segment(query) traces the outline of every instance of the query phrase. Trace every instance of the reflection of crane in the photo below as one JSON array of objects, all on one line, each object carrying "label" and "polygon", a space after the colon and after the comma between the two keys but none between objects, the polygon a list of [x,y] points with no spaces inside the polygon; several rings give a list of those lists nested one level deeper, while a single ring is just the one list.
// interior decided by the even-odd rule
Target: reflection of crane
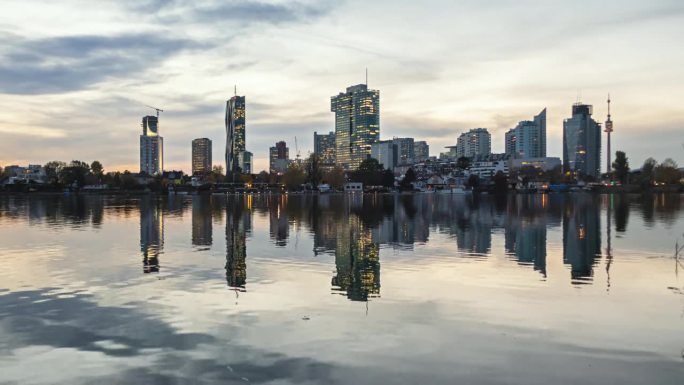
[{"label": "reflection of crane", "polygon": [[164,112],[164,110],[154,107],[147,105],[145,105],[146,107],[156,110],[156,115],[158,119],[159,116],[159,112]]},{"label": "reflection of crane", "polygon": [[297,138],[295,135],[295,142],[296,154],[296,158],[298,162],[300,159],[300,152],[298,146]]}]

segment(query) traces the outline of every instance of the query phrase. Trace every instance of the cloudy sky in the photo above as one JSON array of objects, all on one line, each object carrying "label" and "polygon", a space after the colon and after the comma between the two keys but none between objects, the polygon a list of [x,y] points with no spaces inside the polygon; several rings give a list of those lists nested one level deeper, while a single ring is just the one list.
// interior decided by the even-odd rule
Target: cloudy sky
[{"label": "cloudy sky", "polygon": [[267,167],[268,147],[278,140],[287,140],[293,155],[295,135],[303,156],[313,149],[313,131],[329,131],[334,127],[329,98],[350,85],[364,82],[364,69],[369,68],[369,85],[381,92],[381,137],[409,136],[428,141],[433,156],[453,144],[461,131],[475,127],[490,128],[493,151],[503,152],[505,130],[548,107],[548,156],[561,156],[562,121],[578,99],[593,105],[596,119],[604,122],[606,94],[611,93],[615,126],[613,148],[625,150],[633,167],[640,166],[646,157],[671,158],[684,165],[684,4],[680,1],[586,1],[470,0],[420,1],[383,0],[371,1],[227,1],[136,0],[88,1],[0,0],[0,165],[42,163],[52,160],[101,160],[107,170],[138,169],[138,147],[141,116],[155,112],[144,105],[163,107],[160,128],[165,141],[165,169],[190,169],[190,140],[206,136],[214,141],[214,164],[223,163],[225,140],[223,121],[225,100],[232,96],[234,84],[247,99],[247,148],[255,154],[256,171]]}]

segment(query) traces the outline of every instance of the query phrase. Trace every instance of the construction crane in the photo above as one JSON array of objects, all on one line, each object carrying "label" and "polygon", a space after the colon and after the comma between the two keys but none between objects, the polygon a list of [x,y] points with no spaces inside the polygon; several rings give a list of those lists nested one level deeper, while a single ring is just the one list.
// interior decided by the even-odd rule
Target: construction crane
[{"label": "construction crane", "polygon": [[295,135],[295,140],[296,154],[296,158],[298,162],[300,159],[300,151],[298,145],[297,138]]},{"label": "construction crane", "polygon": [[156,110],[156,115],[158,119],[159,116],[159,112],[164,112],[164,110],[154,107],[147,105],[145,105],[146,107]]}]

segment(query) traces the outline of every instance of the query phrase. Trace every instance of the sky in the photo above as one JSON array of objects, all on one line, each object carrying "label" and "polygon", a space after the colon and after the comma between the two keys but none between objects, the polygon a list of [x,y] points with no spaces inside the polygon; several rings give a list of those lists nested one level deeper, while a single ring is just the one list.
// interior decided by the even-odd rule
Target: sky
[{"label": "sky", "polygon": [[631,167],[636,169],[651,155],[659,161],[669,157],[684,166],[684,49],[684,3],[680,1],[594,1],[466,0],[428,1],[379,0],[375,1],[218,1],[142,0],[82,1],[0,0],[0,166],[64,160],[102,161],[106,171],[125,170],[138,171],[141,116],[156,113],[145,105],[161,108],[160,131],[164,138],[165,168],[190,171],[191,140],[202,136],[213,140],[213,164],[224,164],[225,138],[224,116],[225,102],[236,91],[246,97],[247,149],[254,153],[254,172],[268,168],[268,148],[281,139],[287,141],[291,156],[296,155],[295,136],[303,158],[313,149],[313,132],[333,131],[335,115],[330,112],[330,97],[364,81],[367,67],[369,87],[380,91],[380,139],[408,136],[429,142],[431,155],[439,155],[466,129],[486,126],[492,135],[492,151],[504,152],[504,131],[547,108],[547,155],[562,157],[562,123],[577,100],[594,105],[594,117],[605,122],[607,93],[611,95],[614,126],[612,149],[626,151]]}]

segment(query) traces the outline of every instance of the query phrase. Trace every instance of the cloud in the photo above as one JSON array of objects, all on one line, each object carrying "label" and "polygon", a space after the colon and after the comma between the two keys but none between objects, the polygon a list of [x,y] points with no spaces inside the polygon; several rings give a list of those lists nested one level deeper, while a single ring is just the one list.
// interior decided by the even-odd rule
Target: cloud
[{"label": "cloud", "polygon": [[107,79],[139,77],[152,68],[157,67],[167,59],[186,49],[206,48],[207,45],[189,40],[146,33],[112,36],[81,35],[77,36],[65,36],[36,39],[13,38],[0,55],[0,92],[12,94],[42,94],[61,93],[88,88]]}]

